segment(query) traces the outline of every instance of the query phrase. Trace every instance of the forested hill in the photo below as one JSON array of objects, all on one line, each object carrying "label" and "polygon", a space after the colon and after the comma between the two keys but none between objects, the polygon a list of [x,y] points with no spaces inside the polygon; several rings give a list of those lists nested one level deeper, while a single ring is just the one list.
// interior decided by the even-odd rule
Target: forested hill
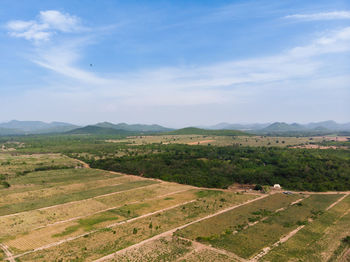
[{"label": "forested hill", "polygon": [[203,129],[192,127],[186,127],[188,128],[184,128],[173,131],[167,132],[162,134],[177,135],[207,135],[226,136],[241,136],[245,135],[247,136],[252,135],[241,131],[235,130],[211,130]]},{"label": "forested hill", "polygon": [[65,134],[81,134],[100,135],[127,135],[131,133],[131,132],[125,130],[121,130],[110,128],[95,126],[86,126],[84,127],[75,129],[68,132]]}]

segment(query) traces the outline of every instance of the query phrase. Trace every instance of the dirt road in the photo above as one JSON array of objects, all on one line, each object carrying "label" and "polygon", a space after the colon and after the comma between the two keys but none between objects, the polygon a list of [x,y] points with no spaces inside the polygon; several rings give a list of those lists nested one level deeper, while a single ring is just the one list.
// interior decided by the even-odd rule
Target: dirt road
[{"label": "dirt road", "polygon": [[250,200],[249,200],[245,202],[222,210],[215,213],[196,220],[167,231],[153,237],[140,242],[136,244],[130,246],[124,249],[118,251],[109,255],[103,257],[99,259],[95,260],[95,262],[100,262],[105,261],[111,259],[117,254],[119,254],[127,251],[134,248],[137,248],[146,243],[159,239],[159,238],[168,236],[172,234],[176,231],[184,228],[193,224],[210,218],[226,212],[235,209],[239,207],[253,202],[267,197],[270,195],[263,195],[263,196]]}]

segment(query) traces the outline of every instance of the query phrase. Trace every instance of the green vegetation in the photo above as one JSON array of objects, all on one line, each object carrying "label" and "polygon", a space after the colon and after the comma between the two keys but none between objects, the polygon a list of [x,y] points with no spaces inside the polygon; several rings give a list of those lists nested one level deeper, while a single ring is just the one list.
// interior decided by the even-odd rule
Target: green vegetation
[{"label": "green vegetation", "polygon": [[287,189],[315,191],[350,190],[350,152],[343,150],[318,150],[274,148],[212,147],[180,145],[148,145],[137,147],[141,151],[153,151],[158,153],[152,154],[141,154],[99,159],[85,158],[80,158],[89,163],[91,167],[128,173],[170,181],[198,186],[224,188],[234,183],[270,185],[278,184]]},{"label": "green vegetation", "polygon": [[264,247],[269,246],[277,242],[280,238],[300,225],[299,221],[305,221],[309,218],[317,219],[315,218],[340,196],[338,195],[313,195],[304,200],[302,206],[296,205],[291,206],[277,213],[263,212],[267,219],[263,220],[259,223],[253,226],[240,230],[234,235],[231,230],[227,230],[220,234],[204,238],[197,238],[198,241],[211,244],[213,246],[230,251],[244,258],[249,258],[260,251]]},{"label": "green vegetation", "polygon": [[233,130],[209,130],[192,127],[188,127],[186,128],[180,129],[173,131],[168,132],[162,134],[175,135],[207,135],[226,136],[241,136],[246,135],[244,136],[249,136],[250,134],[241,131]]},{"label": "green vegetation", "polygon": [[346,243],[346,238],[343,233],[347,233],[349,229],[350,215],[347,211],[350,207],[350,197],[348,197],[327,211],[323,212],[319,215],[318,219],[310,223],[309,223],[294,236],[286,242],[276,247],[268,254],[264,257],[263,261],[288,261],[292,260],[299,261],[339,261],[338,257],[347,246]]},{"label": "green vegetation", "polygon": [[194,240],[201,241],[207,241],[218,238],[222,235],[230,234],[241,231],[251,223],[265,219],[279,209],[287,206],[303,196],[295,195],[274,194],[267,197],[224,213],[203,221],[191,225],[177,232],[177,235]]},{"label": "green vegetation", "polygon": [[11,204],[7,204],[0,206],[0,215],[6,215],[15,213],[25,211],[56,205],[66,203],[68,202],[81,200],[98,196],[100,195],[123,191],[135,188],[149,185],[158,183],[160,182],[149,180],[144,180],[140,181],[136,181],[112,186],[108,186],[82,191],[72,193],[68,194],[57,194],[52,196],[39,198],[32,200],[25,201],[18,203]]}]

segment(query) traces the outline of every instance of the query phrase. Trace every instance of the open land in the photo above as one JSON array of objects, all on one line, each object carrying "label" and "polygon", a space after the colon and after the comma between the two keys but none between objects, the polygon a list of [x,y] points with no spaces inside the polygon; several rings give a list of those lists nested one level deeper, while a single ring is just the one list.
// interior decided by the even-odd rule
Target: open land
[{"label": "open land", "polygon": [[[314,143],[327,143],[347,143],[346,141],[324,138],[262,137],[252,136],[242,137],[181,135],[177,136],[142,136],[119,139],[105,139],[82,145],[71,141],[50,146],[31,147],[30,142],[6,143],[7,147],[0,154],[0,173],[1,177],[0,198],[0,260],[11,261],[264,261],[348,261],[350,254],[350,245],[347,241],[350,235],[350,193],[346,186],[349,157],[347,151],[341,148],[310,151],[306,148],[286,148]],[[253,178],[266,177],[273,167],[281,168],[285,163],[287,168],[279,172],[292,175],[295,170],[302,173],[305,180],[296,181],[297,176],[291,178],[290,187],[306,186],[305,174],[318,167],[318,178],[312,173],[313,184],[321,179],[329,179],[329,174],[342,174],[344,190],[320,192],[294,190],[271,190],[255,191],[249,187],[221,187],[218,179],[232,172],[240,172],[244,182],[248,175]],[[300,170],[293,167],[301,158],[308,159]],[[180,180],[181,184],[167,181],[172,175]],[[225,181],[229,184],[238,177],[228,177]],[[280,175],[281,186],[288,185]],[[192,181],[201,181],[200,186],[194,186]],[[185,177],[199,180],[181,180]],[[329,181],[325,180],[324,185],[330,186]],[[278,175],[277,168],[272,174]],[[151,174],[167,174],[161,176]]]},{"label": "open land", "polygon": [[[0,152],[0,168],[3,184],[0,190],[0,260],[11,261],[345,261],[349,259],[350,245],[346,240],[350,233],[350,192],[346,190],[329,192],[295,191],[272,190],[265,193],[249,189],[245,190],[199,187],[187,183],[179,184],[141,175],[137,176],[123,173],[92,168],[83,160],[99,154],[88,150],[63,154],[59,153],[26,153],[24,144],[14,150]],[[188,144],[183,147],[175,147],[172,157],[182,159],[181,149],[191,156],[195,156],[190,149],[198,145],[225,143],[233,137],[182,136],[174,138],[176,143]],[[170,149],[165,144],[171,138],[154,136],[150,143],[164,143],[160,148],[142,148],[141,160],[146,161],[145,154],[153,153],[157,156]],[[295,145],[302,141],[278,137],[284,146]],[[239,137],[241,143],[258,143],[252,135],[247,142],[244,137]],[[199,163],[208,163],[214,152],[209,150],[209,158],[200,157]],[[261,137],[259,143],[272,143],[276,138],[269,137],[269,141]],[[127,150],[134,152],[132,148],[142,140],[131,144]],[[87,158],[72,159],[72,153]],[[247,163],[247,158],[240,157],[240,163]],[[310,138],[303,138],[304,143],[308,143]],[[106,145],[116,145],[109,140]],[[336,156],[344,152],[330,153]]]}]

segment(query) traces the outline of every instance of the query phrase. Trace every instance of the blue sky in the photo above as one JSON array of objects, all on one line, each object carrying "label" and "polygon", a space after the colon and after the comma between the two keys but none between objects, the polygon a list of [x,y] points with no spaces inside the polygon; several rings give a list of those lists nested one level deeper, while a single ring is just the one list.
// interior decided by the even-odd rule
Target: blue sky
[{"label": "blue sky", "polygon": [[350,121],[350,4],[348,0],[336,1],[265,0],[253,1],[91,1],[34,1],[0,0],[0,83],[1,105],[0,122],[14,119],[25,120],[62,121],[85,124],[103,121],[137,123],[156,123],[173,127],[214,124],[220,122],[306,122],[332,119],[341,122]]}]

